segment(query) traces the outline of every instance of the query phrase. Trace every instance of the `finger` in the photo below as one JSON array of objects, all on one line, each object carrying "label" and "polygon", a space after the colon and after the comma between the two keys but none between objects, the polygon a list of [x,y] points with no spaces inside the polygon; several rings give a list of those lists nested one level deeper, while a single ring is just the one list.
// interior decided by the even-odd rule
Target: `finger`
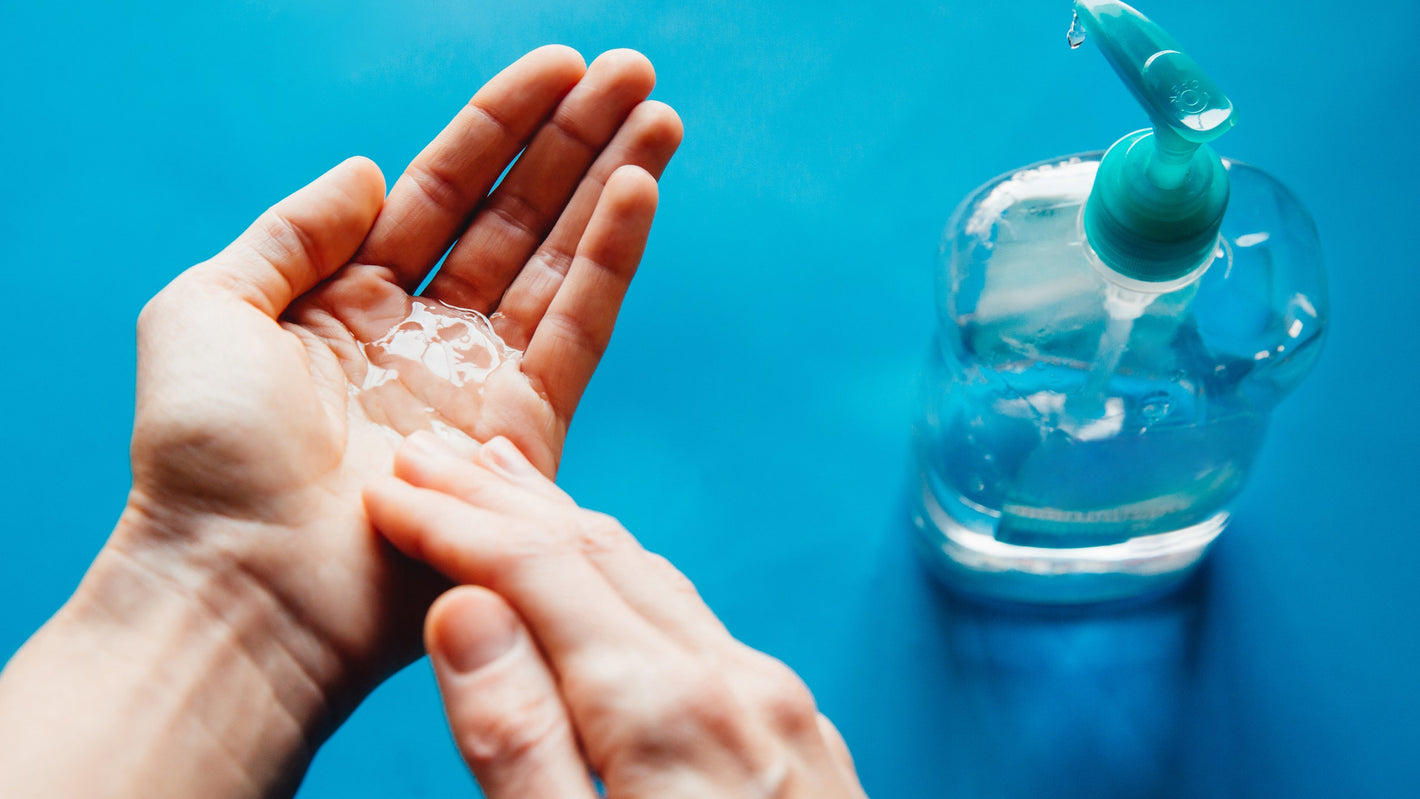
[{"label": "finger", "polygon": [[350,158],[264,212],[242,235],[215,257],[189,270],[190,278],[208,282],[232,292],[274,319],[297,297],[310,290],[348,261],[370,230],[383,203],[384,183],[379,168],[367,158]]},{"label": "finger", "polygon": [[449,724],[459,750],[488,799],[521,799],[528,798],[591,799],[597,795],[553,676],[519,618],[497,594],[482,588],[462,585],[447,592],[430,608],[425,625],[425,640],[439,685]]},{"label": "finger", "polygon": [[640,167],[628,166],[618,169],[609,180],[593,214],[569,272],[544,316],[539,320],[523,361],[524,372],[539,386],[556,414],[567,423],[610,340],[619,308],[642,256],[658,200],[656,180]]},{"label": "finger", "polygon": [[460,233],[501,173],[586,70],[580,54],[565,46],[546,46],[533,51],[499,73],[480,89],[460,113],[414,160],[394,186],[369,238],[355,260],[389,267],[402,287],[412,292]]},{"label": "finger", "polygon": [[498,436],[484,443],[472,457],[464,458],[450,448],[447,442],[431,433],[420,431],[409,436],[397,452],[395,462],[395,475],[415,486],[439,491],[496,512],[525,509],[537,505],[578,509],[576,503],[551,480],[547,478],[506,438]]},{"label": "finger", "polygon": [[701,598],[691,582],[665,558],[645,550],[614,518],[581,508],[519,452],[507,439],[495,438],[484,444],[472,461],[461,458],[441,441],[428,433],[412,435],[396,455],[394,474],[411,485],[438,491],[505,517],[521,518],[563,540],[566,549],[583,553],[631,608],[669,638],[700,648],[722,644],[729,640],[727,630]]},{"label": "finger", "polygon": [[817,719],[819,730],[842,776],[857,782],[856,768],[849,747],[838,729],[826,715],[819,713]]},{"label": "finger", "polygon": [[537,324],[553,300],[574,258],[575,252],[607,182],[613,172],[624,165],[640,166],[658,179],[678,147],[683,135],[683,127],[679,117],[671,107],[657,101],[646,101],[637,106],[607,149],[593,166],[551,232],[506,289],[498,303],[495,323],[500,334],[512,347],[525,349]]},{"label": "finger", "polygon": [[401,553],[431,566],[456,582],[484,585],[506,598],[518,610],[560,674],[567,659],[623,651],[637,651],[654,644],[660,636],[613,591],[602,576],[580,553],[567,551],[536,528],[520,526],[506,518],[435,491],[418,488],[393,477],[371,483],[364,491],[365,507],[372,523]]},{"label": "finger", "polygon": [[590,166],[637,105],[648,95],[655,81],[654,71],[646,57],[632,50],[612,50],[597,58],[528,146],[456,244],[425,293],[454,305],[491,313],[501,295],[551,229]]}]

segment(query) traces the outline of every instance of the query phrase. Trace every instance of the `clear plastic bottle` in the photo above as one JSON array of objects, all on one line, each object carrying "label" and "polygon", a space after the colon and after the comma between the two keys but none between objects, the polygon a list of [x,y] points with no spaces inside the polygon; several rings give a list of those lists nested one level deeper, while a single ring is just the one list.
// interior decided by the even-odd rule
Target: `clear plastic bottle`
[{"label": "clear plastic bottle", "polygon": [[[1212,125],[1199,125],[1197,103],[1187,126],[1150,108],[1156,130],[1130,134],[1111,150],[1035,164],[985,184],[960,205],[945,234],[938,285],[939,331],[924,380],[922,412],[915,431],[922,484],[917,520],[929,558],[952,584],[978,594],[1023,601],[1088,603],[1165,589],[1187,574],[1228,521],[1228,508],[1248,477],[1272,408],[1300,381],[1316,359],[1326,322],[1325,284],[1316,232],[1306,211],[1283,185],[1261,170],[1215,157],[1205,143],[1231,126],[1231,105],[1190,61],[1173,65],[1170,80],[1203,92]],[[1143,17],[1119,3],[1080,2],[1092,35],[1131,40],[1107,54],[1126,80],[1140,76],[1139,99],[1147,100],[1149,75],[1129,72],[1130,56],[1151,64],[1150,52],[1182,53]],[[1149,47],[1133,52],[1143,24]],[[1166,125],[1190,141],[1169,142]],[[1176,108],[1178,89],[1164,86]]]}]

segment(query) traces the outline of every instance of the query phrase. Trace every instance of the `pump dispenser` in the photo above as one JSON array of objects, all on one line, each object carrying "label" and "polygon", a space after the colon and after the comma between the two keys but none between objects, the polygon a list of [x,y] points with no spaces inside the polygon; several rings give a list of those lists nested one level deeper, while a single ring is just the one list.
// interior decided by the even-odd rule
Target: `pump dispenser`
[{"label": "pump dispenser", "polygon": [[1225,525],[1259,448],[1270,411],[1310,368],[1320,349],[1327,308],[1318,239],[1308,214],[1286,188],[1261,170],[1219,157],[1209,144],[1234,126],[1237,112],[1218,86],[1160,27],[1124,3],[1079,0],[1069,42],[1077,47],[1083,27],[1142,108],[1153,127],[1124,136],[1105,153],[1090,153],[1036,163],[986,183],[964,201],[947,227],[938,282],[939,332],[923,381],[923,405],[915,430],[922,489],[915,519],[928,560],[953,587],[997,598],[1048,603],[1094,602],[1165,590],[1187,575]]},{"label": "pump dispenser", "polygon": [[1185,277],[1211,261],[1229,196],[1229,180],[1220,158],[1206,145],[1231,129],[1235,122],[1233,107],[1224,94],[1162,29],[1123,3],[1080,0],[1075,8],[1112,67],[1149,115],[1154,129],[1130,133],[1109,149],[1101,163],[1084,215],[1085,236],[1102,262],[1118,274],[1135,281],[1166,284]]}]

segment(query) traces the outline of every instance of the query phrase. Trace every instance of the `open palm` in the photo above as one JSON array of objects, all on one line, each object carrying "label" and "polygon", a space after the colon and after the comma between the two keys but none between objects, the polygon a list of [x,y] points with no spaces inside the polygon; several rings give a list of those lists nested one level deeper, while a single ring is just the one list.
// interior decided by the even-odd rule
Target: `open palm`
[{"label": "open palm", "polygon": [[[656,180],[680,141],[680,120],[664,105],[644,101],[655,78],[644,57],[625,51],[608,53],[587,68],[571,49],[551,47],[534,51],[495,77],[413,162],[386,198],[379,170],[363,158],[346,162],[272,209],[221,254],[183,274],[151,303],[140,319],[139,393],[133,447],[134,487],[126,513],[142,521],[112,543],[131,560],[192,590],[218,609],[232,593],[256,593],[269,605],[286,650],[340,717],[378,681],[418,653],[419,617],[444,583],[389,550],[370,529],[359,498],[365,482],[388,471],[399,436],[438,422],[478,441],[507,436],[547,475],[555,473],[570,418],[610,336],[620,303],[641,256],[657,201]],[[409,314],[414,292],[447,251],[447,259],[424,293],[434,300],[492,315],[499,334],[522,355],[478,385],[459,388],[409,368],[377,395],[355,398],[366,379],[365,345],[382,337]]]}]

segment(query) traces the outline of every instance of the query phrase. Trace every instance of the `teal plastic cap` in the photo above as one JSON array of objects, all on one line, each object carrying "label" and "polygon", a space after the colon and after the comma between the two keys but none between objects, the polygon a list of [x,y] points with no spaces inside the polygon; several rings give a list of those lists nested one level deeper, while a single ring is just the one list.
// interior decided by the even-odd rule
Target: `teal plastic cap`
[{"label": "teal plastic cap", "polygon": [[1235,113],[1230,100],[1166,32],[1136,10],[1120,2],[1077,0],[1076,11],[1082,24],[1151,119],[1154,128],[1129,134],[1112,146],[1100,164],[1084,214],[1084,233],[1102,263],[1130,279],[1151,284],[1176,281],[1211,261],[1230,193],[1227,173],[1215,152],[1207,144],[1235,125]]}]

